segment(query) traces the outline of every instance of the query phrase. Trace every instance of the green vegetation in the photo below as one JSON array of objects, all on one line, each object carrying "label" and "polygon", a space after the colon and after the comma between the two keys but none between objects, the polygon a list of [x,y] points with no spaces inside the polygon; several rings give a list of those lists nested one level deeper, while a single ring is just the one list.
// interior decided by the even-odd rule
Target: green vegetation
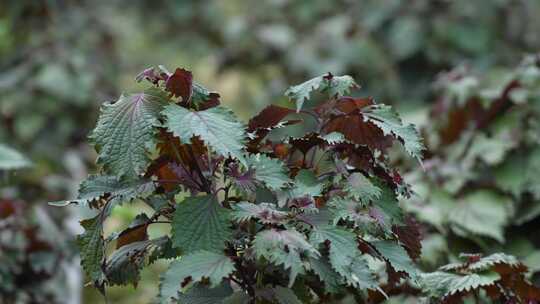
[{"label": "green vegetation", "polygon": [[[97,210],[94,216],[81,222],[86,232],[78,236],[82,265],[95,287],[105,294],[107,286],[138,284],[141,269],[161,259],[173,259],[167,271],[160,276],[159,299],[161,303],[326,303],[341,303],[345,298],[372,302],[389,295],[407,295],[413,290],[415,296],[449,302],[469,296],[484,297],[479,291],[487,290],[489,298],[523,302],[540,300],[540,291],[528,282],[525,276],[528,268],[511,256],[497,254],[484,258],[479,255],[466,256],[469,260],[463,263],[443,266],[440,271],[430,273],[419,270],[413,261],[421,255],[420,227],[404,214],[397,199],[409,197],[412,191],[397,171],[390,166],[387,151],[395,141],[400,142],[409,154],[421,161],[424,146],[415,126],[404,124],[391,107],[375,103],[372,98],[355,98],[342,95],[358,86],[350,76],[323,75],[291,88],[285,93],[296,103],[296,110],[275,105],[268,106],[244,126],[231,111],[221,105],[218,93],[209,93],[195,100],[193,76],[188,70],[178,68],[173,74],[147,68],[138,79],[149,81],[153,86],[140,93],[122,97],[114,103],[105,104],[91,138],[98,153],[99,173],[82,182],[77,200],[53,203],[57,205],[77,204]],[[138,214],[127,228],[104,236],[104,223],[115,207],[135,199],[142,201],[153,211]],[[288,135],[287,129],[309,118],[315,119],[315,124],[303,126],[303,135],[296,137]],[[170,232],[150,238],[147,229],[154,224],[170,224]],[[316,90],[323,94],[322,102],[312,109],[302,106]],[[463,222],[472,216],[470,211],[457,218]],[[116,249],[108,255],[106,249],[112,246]],[[493,208],[480,209],[492,214]],[[494,219],[488,225],[498,224]]]},{"label": "green vegetation", "polygon": [[[164,142],[194,136],[215,155],[231,156],[236,168],[222,175],[238,174],[228,191],[244,199],[226,214],[217,211],[218,226],[231,222],[231,228],[254,222],[260,226],[283,229],[283,210],[272,201],[261,202],[261,187],[273,193],[288,189],[282,200],[309,194],[333,211],[331,224],[357,233],[372,226],[357,206],[392,201],[384,183],[401,185],[393,190],[403,211],[387,203],[367,214],[387,233],[382,236],[372,229],[364,232],[377,238],[398,240],[402,247],[379,245],[375,253],[402,254],[403,248],[420,273],[432,273],[440,284],[423,286],[409,276],[386,282],[380,256],[378,269],[369,269],[378,282],[379,292],[349,280],[329,265],[338,258],[330,259],[331,240],[313,246],[305,226],[293,226],[324,259],[297,243],[302,261],[292,290],[303,302],[305,294],[295,286],[306,277],[316,281],[342,303],[355,303],[361,296],[373,302],[416,303],[429,297],[476,303],[513,300],[502,295],[527,292],[525,284],[510,284],[509,272],[519,281],[540,285],[540,245],[535,237],[540,213],[535,175],[537,164],[538,57],[530,56],[520,64],[524,54],[539,51],[540,3],[535,0],[296,1],[276,0],[131,1],[128,7],[121,1],[3,1],[0,6],[0,250],[0,303],[104,303],[98,288],[84,287],[99,277],[105,281],[107,299],[112,303],[152,303],[159,294],[159,278],[166,272],[172,259],[136,260],[128,268],[122,255],[138,248],[118,245],[118,233],[150,220],[161,202],[151,198],[158,192],[174,192],[173,186],[141,178],[166,149]],[[357,159],[354,168],[338,168],[344,179],[321,182],[314,178],[324,173],[283,161],[292,150],[308,159],[330,154],[322,151],[349,142],[365,146],[393,177],[376,182],[366,173],[364,159]],[[336,118],[318,130],[317,110],[330,97],[358,107],[368,94],[376,103],[361,114]],[[279,275],[296,273],[282,265],[265,241],[270,233],[250,240],[259,260],[266,261]],[[99,249],[101,234],[109,245],[82,257],[109,261],[108,268],[83,263],[92,275],[86,275],[79,263],[78,247]],[[101,228],[76,238],[87,227],[100,227],[98,221],[78,221],[96,216],[96,199],[114,204]],[[149,240],[180,233],[185,226],[156,223],[146,227]],[[248,119],[263,110],[263,117],[280,117],[272,128],[251,120],[256,136],[265,136],[276,145],[269,147],[265,139],[253,144]],[[287,279],[281,277],[267,297],[291,302]],[[108,275],[122,269],[140,280],[136,287],[115,285],[126,278],[122,275]],[[193,288],[191,293],[210,296],[209,303],[230,290],[220,285],[211,292]],[[439,267],[461,263],[473,264],[483,259],[499,261],[490,267]],[[165,246],[198,248],[191,239],[182,236]],[[196,210],[188,203],[178,221],[194,222],[206,218],[187,216]],[[239,235],[206,232],[213,247],[218,238],[238,239]],[[329,183],[337,184],[348,197],[331,193],[335,200],[327,201]],[[189,191],[174,198],[174,202],[189,202],[197,196]],[[76,206],[61,208],[45,204],[66,205],[65,199],[78,197]],[[416,128],[403,122],[398,115],[418,126],[424,141],[417,141]],[[390,221],[398,216],[406,229],[397,230]],[[160,64],[186,68],[168,71],[163,67],[143,69]],[[148,254],[162,247],[140,243]],[[386,269],[406,268],[405,264],[387,262]],[[223,103],[217,108],[218,95],[200,84],[219,90]],[[329,166],[322,157],[320,162],[304,166]],[[184,303],[194,300],[188,295],[178,294]],[[274,220],[255,216],[262,213],[278,218]],[[200,193],[207,186],[191,184]],[[170,99],[188,101],[171,106]],[[418,239],[417,247],[402,245]],[[219,190],[218,201],[223,202],[224,190]],[[380,130],[375,137],[365,137],[374,130]],[[313,156],[313,142],[320,148]],[[193,70],[198,82],[185,69]],[[106,119],[122,111],[117,119]],[[136,120],[125,119],[139,113]]]},{"label": "green vegetation", "polygon": [[511,253],[523,259],[535,274],[538,270],[539,246],[535,234],[530,232],[535,231],[540,213],[536,177],[539,155],[538,127],[540,92],[540,70],[538,56],[527,56],[516,69],[499,69],[487,74],[479,74],[461,67],[440,76],[436,83],[438,97],[426,122],[425,134],[428,149],[425,160],[426,171],[412,171],[407,179],[418,193],[415,200],[405,205],[426,227],[425,241],[433,245],[433,255],[425,258],[434,266],[442,262],[454,262],[460,252],[483,252],[487,255],[499,251]]}]

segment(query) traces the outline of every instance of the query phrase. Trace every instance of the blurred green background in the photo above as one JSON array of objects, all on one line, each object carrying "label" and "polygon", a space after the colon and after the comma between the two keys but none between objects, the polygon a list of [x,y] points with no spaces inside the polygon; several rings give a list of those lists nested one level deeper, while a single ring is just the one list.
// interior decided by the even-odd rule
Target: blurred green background
[{"label": "blurred green background", "polygon": [[[32,238],[34,234],[50,243],[49,254],[65,266],[44,268],[47,275],[38,281],[27,282],[24,267],[0,267],[0,294],[19,299],[20,303],[79,303],[100,303],[104,300],[93,288],[80,288],[84,282],[72,243],[73,235],[79,233],[78,220],[86,215],[80,209],[47,207],[46,202],[75,197],[78,182],[94,170],[95,154],[85,138],[96,122],[100,103],[117,98],[121,93],[140,89],[132,79],[145,68],[160,64],[169,68],[182,67],[192,70],[197,81],[220,93],[225,105],[232,108],[245,120],[270,102],[288,103],[282,94],[288,86],[327,72],[353,75],[362,87],[361,95],[373,95],[377,101],[395,105],[412,121],[432,103],[432,82],[438,73],[464,63],[479,71],[487,71],[495,65],[516,65],[525,53],[539,51],[540,44],[540,0],[364,0],[360,1],[224,0],[205,1],[201,0],[64,1],[59,0],[29,1],[0,1],[0,142],[21,152],[33,163],[32,167],[15,172],[1,172],[0,193],[1,209],[11,205],[24,206],[17,214],[23,221],[16,228],[0,230],[0,264],[24,265],[18,250],[26,250],[24,245],[8,254],[1,244],[18,235],[19,239]],[[149,303],[156,296],[157,278],[164,265],[156,264],[143,272],[143,280],[137,289],[114,287],[107,291],[111,303]],[[137,212],[132,208],[118,208],[108,225],[109,229],[127,225]],[[58,271],[71,272],[71,276],[57,275]],[[51,227],[51,232],[41,227]]]}]

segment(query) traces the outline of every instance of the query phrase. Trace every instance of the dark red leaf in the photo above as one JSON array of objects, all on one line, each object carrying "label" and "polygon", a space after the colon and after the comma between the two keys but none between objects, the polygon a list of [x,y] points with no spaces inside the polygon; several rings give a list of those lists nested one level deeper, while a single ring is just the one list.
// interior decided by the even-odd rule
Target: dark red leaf
[{"label": "dark red leaf", "polygon": [[248,124],[248,132],[255,132],[254,137],[249,141],[247,145],[250,152],[255,153],[259,152],[258,147],[259,143],[267,136],[269,132],[277,126],[281,121],[281,126],[295,124],[302,121],[300,120],[296,120],[282,121],[286,116],[290,114],[295,112],[294,110],[279,106],[274,105],[270,105],[264,109],[258,114],[251,119]]},{"label": "dark red leaf", "polygon": [[[446,125],[439,130],[443,145],[451,144],[456,141],[466,129],[483,115],[484,110],[479,100],[477,99],[470,99],[463,108],[457,108],[447,109],[444,114],[448,113]],[[437,118],[435,116],[434,119],[441,119],[442,117]]]},{"label": "dark red leaf", "polygon": [[402,226],[393,225],[392,230],[397,236],[402,245],[406,250],[408,254],[413,260],[418,258],[420,256],[422,247],[421,243],[421,239],[420,226],[414,218],[410,217],[406,217],[405,221],[406,225]]},{"label": "dark red leaf", "polygon": [[192,72],[186,70],[182,68],[177,68],[173,74],[169,76],[165,83],[167,91],[171,92],[173,96],[182,98],[182,103],[187,103],[190,101],[193,90],[192,84],[193,80]]},{"label": "dark red leaf", "polygon": [[372,169],[374,161],[372,152],[368,148],[364,146],[356,146],[352,144],[348,143],[343,143],[336,146],[336,151],[340,154],[342,158],[347,158],[350,165],[355,167],[359,169],[365,170]]},{"label": "dark red leaf", "polygon": [[388,281],[387,285],[391,287],[396,286],[398,285],[401,280],[402,279],[407,277],[407,273],[400,271],[396,271],[389,262],[386,262],[387,266],[386,269],[388,277]]},{"label": "dark red leaf", "polygon": [[148,227],[148,223],[141,223],[143,224],[136,225],[128,228],[121,232],[118,237],[116,247],[117,249],[125,245],[140,241],[144,241],[148,239],[147,229]]},{"label": "dark red leaf", "polygon": [[[343,97],[338,100],[334,107],[329,110],[334,112],[328,123],[327,122],[323,128],[324,133],[338,132],[342,133],[348,140],[357,144],[366,145],[371,148],[383,151],[392,146],[393,140],[391,136],[385,136],[382,131],[377,126],[370,122],[365,120],[361,112],[362,108],[373,104],[373,100],[369,98],[361,99],[356,99],[349,97]],[[322,106],[316,110],[324,111]]]},{"label": "dark red leaf", "polygon": [[306,154],[312,148],[316,146],[322,146],[327,143],[318,134],[314,133],[310,133],[300,138],[290,138],[289,142],[292,148],[300,151],[304,154]]},{"label": "dark red leaf", "polygon": [[341,97],[337,102],[335,108],[345,114],[351,114],[356,111],[360,110],[365,107],[371,105],[375,104],[374,103],[373,99],[371,97],[365,98],[364,98],[363,98]]},{"label": "dark red leaf", "polygon": [[269,128],[277,124],[284,118],[288,115],[295,112],[294,110],[279,106],[275,105],[270,105],[262,110],[262,111],[251,119],[248,124],[248,132],[252,132],[258,129],[265,128]]},{"label": "dark red leaf", "polygon": [[471,97],[462,107],[459,107],[447,104],[445,99],[439,100],[432,111],[433,119],[446,119],[446,123],[439,131],[442,140],[442,144],[447,145],[456,141],[466,129],[473,125],[478,129],[482,129],[489,125],[498,117],[503,114],[514,105],[510,97],[511,91],[520,87],[520,83],[515,79],[507,84],[500,96],[490,104],[489,108],[485,109],[479,97],[475,96]]},{"label": "dark red leaf", "polygon": [[218,106],[220,103],[220,95],[216,93],[210,93],[207,100],[199,105],[198,110],[201,111]]},{"label": "dark red leaf", "polygon": [[163,165],[156,173],[157,178],[158,176],[158,183],[167,191],[172,191],[178,186],[173,182],[177,180],[178,175],[173,171],[171,167],[172,167],[171,163],[170,163]]},{"label": "dark red leaf", "polygon": [[491,103],[491,105],[487,111],[477,123],[477,129],[481,129],[486,127],[488,125],[494,120],[501,115],[502,115],[514,104],[511,99],[510,96],[511,91],[520,87],[521,87],[519,81],[514,80],[507,84],[503,91],[501,95],[495,102]]}]

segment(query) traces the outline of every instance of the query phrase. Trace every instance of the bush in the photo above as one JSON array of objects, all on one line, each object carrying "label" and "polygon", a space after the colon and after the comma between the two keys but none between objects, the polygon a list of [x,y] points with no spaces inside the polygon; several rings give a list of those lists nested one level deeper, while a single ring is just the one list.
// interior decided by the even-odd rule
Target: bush
[{"label": "bush", "polygon": [[[104,293],[107,285],[137,284],[142,267],[159,259],[174,259],[162,277],[159,297],[162,302],[200,303],[329,303],[338,301],[377,302],[392,294],[406,293],[444,298],[449,295],[464,294],[477,288],[494,286],[505,277],[492,275],[491,282],[469,273],[500,265],[520,266],[520,274],[527,269],[512,258],[490,260],[477,267],[467,265],[448,268],[457,272],[450,281],[445,273],[424,274],[414,264],[422,251],[417,223],[402,211],[397,199],[410,196],[411,191],[397,170],[390,166],[387,151],[395,142],[400,142],[408,154],[420,161],[424,145],[414,125],[404,124],[392,108],[369,99],[345,96],[358,86],[351,77],[326,74],[290,88],[285,93],[296,105],[296,110],[276,105],[269,105],[244,126],[230,110],[220,104],[220,96],[193,81],[192,73],[178,67],[173,74],[161,67],[144,70],[136,79],[148,81],[153,85],[141,93],[122,95],[117,102],[105,104],[91,138],[97,151],[101,171],[81,183],[78,200],[52,203],[60,206],[74,203],[96,209],[96,216],[81,222],[86,231],[78,237],[83,266],[92,282]],[[144,201],[154,211],[137,215],[129,227],[109,236],[104,236],[104,222],[116,206],[136,200]],[[537,299],[534,288],[520,275],[513,277],[526,292],[515,292],[514,299]],[[170,224],[170,233],[150,239],[148,232],[149,225]],[[306,108],[303,103],[321,101],[314,107]],[[107,256],[110,246],[117,249]],[[473,262],[484,261],[478,256]],[[290,136],[299,131],[301,136]]]}]

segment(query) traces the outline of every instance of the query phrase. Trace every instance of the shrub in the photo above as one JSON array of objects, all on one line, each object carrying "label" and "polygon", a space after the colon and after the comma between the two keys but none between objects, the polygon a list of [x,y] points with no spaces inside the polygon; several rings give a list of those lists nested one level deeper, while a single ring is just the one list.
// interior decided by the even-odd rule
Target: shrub
[{"label": "shrub", "polygon": [[[371,98],[346,97],[357,85],[351,77],[325,74],[288,89],[285,94],[296,103],[296,110],[272,104],[253,117],[245,127],[230,110],[220,104],[220,95],[193,81],[192,73],[180,68],[171,73],[160,67],[146,69],[136,79],[149,81],[152,85],[142,93],[122,95],[117,102],[105,104],[91,138],[97,151],[100,174],[91,176],[81,184],[77,200],[53,203],[59,205],[74,203],[96,209],[97,215],[81,222],[86,231],[77,238],[83,265],[94,285],[104,292],[107,285],[137,284],[142,267],[159,259],[174,259],[161,278],[159,298],[163,302],[202,303],[328,303],[341,300],[378,302],[388,294],[404,292],[399,286],[417,295],[422,285],[435,294],[413,262],[420,255],[421,247],[418,225],[402,211],[397,198],[410,196],[410,190],[397,170],[389,165],[387,151],[396,141],[414,158],[420,160],[424,146],[414,126],[403,123],[392,107],[377,103]],[[103,224],[116,206],[140,199],[154,211],[138,214],[128,228],[108,236],[103,235]],[[170,225],[170,234],[149,239],[148,227],[158,222]],[[323,99],[316,107],[305,108],[303,103]],[[301,126],[301,136],[291,136],[291,128]],[[107,256],[108,246],[113,246],[117,249]]]}]

